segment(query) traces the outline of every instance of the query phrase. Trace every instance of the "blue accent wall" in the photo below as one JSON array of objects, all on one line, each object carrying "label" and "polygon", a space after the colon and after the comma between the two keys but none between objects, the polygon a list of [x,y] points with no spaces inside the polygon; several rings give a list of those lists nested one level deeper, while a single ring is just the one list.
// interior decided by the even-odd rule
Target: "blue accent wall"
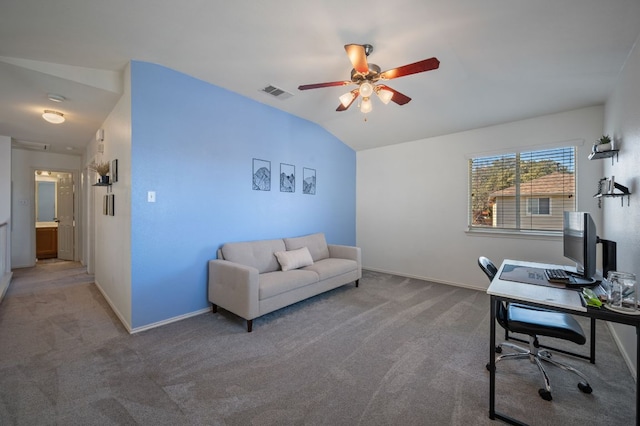
[{"label": "blue accent wall", "polygon": [[[131,251],[132,273],[131,281],[132,327],[137,328],[207,308],[207,261],[216,257],[216,251],[225,242],[297,236],[323,231],[329,243],[355,245],[355,200],[356,156],[354,151],[318,125],[189,76],[155,64],[133,61],[131,65],[131,124],[132,128],[131,165]],[[271,161],[271,191],[257,191],[252,189],[252,158]],[[295,193],[280,192],[280,163],[295,165],[296,176]],[[302,167],[315,169],[317,178],[316,195],[302,194]],[[156,203],[147,203],[147,191],[156,191]]]}]

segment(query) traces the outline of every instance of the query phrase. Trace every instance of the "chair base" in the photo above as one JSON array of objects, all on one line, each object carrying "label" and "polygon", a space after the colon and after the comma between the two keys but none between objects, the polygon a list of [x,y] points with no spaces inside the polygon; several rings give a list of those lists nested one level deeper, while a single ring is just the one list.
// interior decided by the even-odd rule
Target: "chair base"
[{"label": "chair base", "polygon": [[[582,393],[592,394],[592,389],[588,382],[588,380],[584,374],[570,366],[552,359],[552,353],[547,350],[540,350],[538,342],[535,337],[530,337],[529,344],[529,349],[507,342],[502,343],[499,347],[506,347],[514,350],[516,352],[501,355],[497,357],[495,363],[505,360],[518,359],[528,359],[537,366],[543,378],[544,384],[544,388],[539,389],[539,395],[544,399],[548,401],[552,401],[551,388],[549,378],[543,366],[543,361],[575,374],[584,381],[578,383],[578,387]],[[489,368],[489,363],[486,367]]]}]

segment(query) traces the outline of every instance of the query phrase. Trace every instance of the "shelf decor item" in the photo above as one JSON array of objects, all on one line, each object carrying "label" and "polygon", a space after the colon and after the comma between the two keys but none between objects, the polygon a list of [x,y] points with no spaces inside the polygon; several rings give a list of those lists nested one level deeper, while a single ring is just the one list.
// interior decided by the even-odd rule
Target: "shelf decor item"
[{"label": "shelf decor item", "polygon": [[593,145],[592,151],[595,152],[601,152],[610,151],[614,149],[614,145],[612,140],[610,136],[608,135],[603,135],[597,142],[597,143]]},{"label": "shelf decor item", "polygon": [[100,175],[100,180],[97,185],[109,185],[109,178],[108,174],[110,169],[110,165],[109,162],[97,162],[93,161],[88,167],[91,171],[92,170],[96,172]]}]

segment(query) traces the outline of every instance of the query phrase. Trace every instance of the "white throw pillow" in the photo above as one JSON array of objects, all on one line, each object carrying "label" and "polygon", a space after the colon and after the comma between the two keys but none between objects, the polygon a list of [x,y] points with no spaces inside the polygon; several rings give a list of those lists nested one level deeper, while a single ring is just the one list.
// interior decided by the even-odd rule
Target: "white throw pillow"
[{"label": "white throw pillow", "polygon": [[303,247],[295,250],[285,251],[280,251],[274,253],[277,259],[281,266],[282,271],[286,271],[296,269],[303,267],[308,266],[313,264],[313,260],[309,251],[307,247]]}]

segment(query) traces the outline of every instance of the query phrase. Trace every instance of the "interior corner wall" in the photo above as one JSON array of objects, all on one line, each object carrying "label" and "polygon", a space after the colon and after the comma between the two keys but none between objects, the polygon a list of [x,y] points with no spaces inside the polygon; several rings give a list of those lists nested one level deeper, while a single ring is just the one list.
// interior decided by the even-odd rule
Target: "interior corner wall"
[{"label": "interior corner wall", "polygon": [[[94,273],[96,284],[116,314],[128,330],[132,331],[131,272],[131,108],[130,64],[123,71],[123,94],[100,128],[104,130],[104,141],[98,141],[94,138],[89,142],[83,159],[85,174],[89,183],[86,188],[87,208],[87,234],[85,242],[89,259],[88,269]],[[91,162],[108,162],[113,166],[113,160],[117,160],[118,180],[109,186],[92,186],[98,179],[97,173],[86,168]],[[105,214],[103,208],[106,196],[112,196],[114,203],[114,215]],[[112,169],[109,177],[113,181],[114,174]],[[97,147],[102,144],[102,153]]]},{"label": "interior corner wall", "polygon": [[[12,192],[12,221],[11,264],[12,268],[30,267],[35,265],[35,214],[34,210],[35,198],[35,169],[52,170],[59,170],[73,172],[80,170],[81,158],[78,156],[11,148],[11,172],[13,185]],[[80,207],[76,199],[74,209]],[[76,238],[76,246],[80,243]]]},{"label": "interior corner wall", "polygon": [[[225,242],[277,238],[323,232],[330,244],[355,244],[355,190],[356,158],[353,150],[315,124],[178,72],[153,64],[135,61],[131,63],[132,113],[131,204],[132,326],[138,328],[209,309],[207,297],[207,261],[215,258],[217,249]],[[269,191],[252,190],[253,159],[269,161],[271,169],[271,187]],[[280,164],[295,166],[295,192],[280,192]],[[303,167],[316,171],[317,187],[315,195],[302,194]],[[155,192],[155,202],[147,202],[149,192]]]},{"label": "interior corner wall", "polygon": [[11,137],[0,135],[0,224],[10,221],[11,211],[11,149]]},{"label": "interior corner wall", "polygon": [[578,209],[592,212],[596,224],[600,224],[601,212],[592,196],[603,171],[603,162],[587,160],[593,143],[603,132],[604,106],[586,108],[437,137],[357,152],[357,244],[361,247],[364,268],[471,288],[486,289],[489,283],[477,264],[478,257],[483,254],[499,264],[506,258],[565,264],[560,237],[517,238],[501,235],[490,236],[467,233],[468,219],[469,169],[468,160],[475,155],[488,155],[516,148],[528,148],[557,144],[566,141],[580,144],[576,157],[577,197]]},{"label": "interior corner wall", "polygon": [[11,137],[0,135],[0,302],[8,287],[11,277],[11,247],[10,243],[11,239]]},{"label": "interior corner wall", "polygon": [[[605,162],[605,176],[614,176],[615,182],[627,186],[631,193],[628,204],[626,198],[622,204],[620,199],[607,199],[603,201],[603,228],[602,237],[617,242],[617,270],[635,273],[640,279],[640,174],[638,170],[640,157],[640,36],[621,73],[615,89],[605,105],[605,133],[613,137],[615,143],[620,150],[617,160]],[[611,323],[615,337],[620,344],[622,352],[635,377],[638,366],[636,362],[636,333],[633,327]]]}]

